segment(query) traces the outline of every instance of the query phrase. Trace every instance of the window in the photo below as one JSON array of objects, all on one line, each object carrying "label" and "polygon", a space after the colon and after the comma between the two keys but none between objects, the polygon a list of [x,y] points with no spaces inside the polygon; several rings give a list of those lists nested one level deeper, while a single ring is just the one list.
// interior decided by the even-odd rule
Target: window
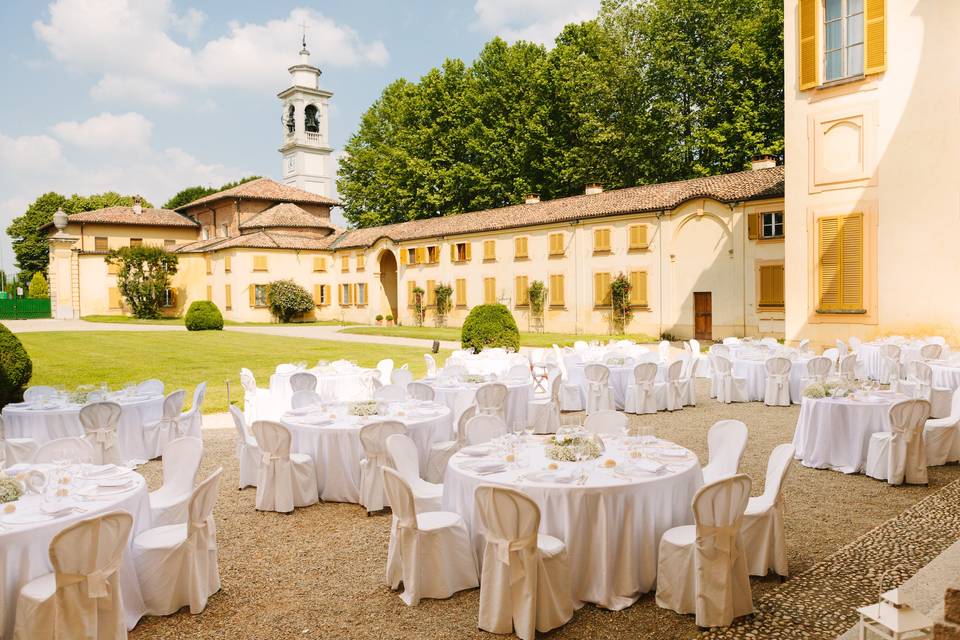
[{"label": "window", "polygon": [[436,284],[434,280],[427,280],[425,289],[426,301],[426,306],[431,307],[436,306]]},{"label": "window", "polygon": [[225,224],[225,223],[220,225],[220,237],[224,237],[225,238],[229,236],[229,228],[228,224]]},{"label": "window", "polygon": [[130,238],[129,245],[131,247],[142,247],[143,245],[143,239],[141,238]]},{"label": "window", "polygon": [[783,217],[783,212],[765,212],[761,214],[761,237],[765,239],[774,238],[781,238],[784,236]]},{"label": "window", "polygon": [[357,283],[355,287],[356,292],[355,299],[356,297],[355,304],[359,306],[365,306],[367,303],[367,298],[366,283]]},{"label": "window", "polygon": [[313,272],[326,272],[327,268],[326,257],[321,256],[313,258]]},{"label": "window", "polygon": [[515,260],[520,260],[528,258],[527,237],[516,237],[514,243],[515,241]]},{"label": "window", "polygon": [[212,286],[207,284],[206,289],[206,300],[208,301],[212,301]]},{"label": "window", "polygon": [[484,278],[484,304],[492,304],[497,302],[496,291],[496,283],[495,278]]},{"label": "window", "polygon": [[549,256],[554,257],[563,256],[565,252],[564,241],[564,234],[560,232],[549,234]]},{"label": "window", "polygon": [[171,239],[165,239],[164,242],[164,248],[166,251],[170,251],[174,249],[176,245],[176,241]]},{"label": "window", "polygon": [[607,253],[611,251],[610,238],[610,228],[605,228],[603,229],[594,229],[594,253]]},{"label": "window", "polygon": [[427,262],[430,264],[438,264],[440,259],[440,251],[439,246],[432,245],[427,247]]},{"label": "window", "polygon": [[426,263],[427,254],[426,253],[426,247],[417,247],[415,250],[415,264],[422,264]]},{"label": "window", "polygon": [[227,284],[225,287],[225,310],[232,310],[232,298],[231,285]]},{"label": "window", "polygon": [[461,278],[455,280],[455,305],[458,307],[466,307],[467,303],[466,286],[466,279]]},{"label": "window", "polygon": [[209,232],[208,227],[204,226],[201,231],[201,236],[203,240],[208,240],[209,238]]},{"label": "window", "polygon": [[348,272],[350,267],[349,266],[349,255],[341,255],[341,272]]},{"label": "window", "polygon": [[648,275],[646,271],[633,271],[629,273],[629,280],[631,287],[629,295],[629,302],[632,307],[639,307],[644,308],[648,306],[648,293],[647,289],[648,281]]},{"label": "window", "polygon": [[224,257],[224,269],[225,273],[229,273],[231,272],[232,264],[232,259],[230,255]]},{"label": "window", "polygon": [[365,271],[365,255],[362,253],[357,253],[355,257],[356,263],[356,271]]},{"label": "window", "polygon": [[759,268],[759,298],[758,305],[762,308],[780,308],[784,307],[784,267],[781,263],[774,265],[761,265]]},{"label": "window", "polygon": [[176,306],[176,290],[168,288],[164,292],[162,306],[168,308]]},{"label": "window", "polygon": [[116,275],[119,271],[119,263],[107,263],[107,273],[110,275]]},{"label": "window", "polygon": [[267,260],[267,256],[253,256],[253,271],[257,272],[262,271],[268,271]]},{"label": "window", "polygon": [[108,243],[108,239],[105,237],[95,237],[94,241],[95,245],[95,252],[106,252],[109,250]]},{"label": "window", "polygon": [[824,76],[826,82],[839,79],[864,75],[864,0],[825,0],[824,7]]},{"label": "window", "polygon": [[251,285],[251,307],[266,307],[268,303],[268,285]]},{"label": "window", "polygon": [[316,306],[323,306],[329,304],[329,296],[328,285],[321,284],[314,285],[313,301]]},{"label": "window", "polygon": [[823,217],[817,220],[818,253],[818,312],[864,312],[863,305],[863,216],[860,212],[848,215]]},{"label": "window", "polygon": [[633,251],[638,250],[646,250],[649,246],[647,235],[647,225],[644,224],[630,225],[628,229],[629,241],[629,250]]},{"label": "window", "polygon": [[407,248],[406,253],[407,258],[406,262],[413,265],[417,264],[417,248]]},{"label": "window", "polygon": [[527,276],[515,276],[515,307],[525,307],[529,305],[529,297],[528,293],[529,289]]},{"label": "window", "polygon": [[607,307],[611,306],[611,277],[609,272],[594,273],[594,307]]},{"label": "window", "polygon": [[554,274],[550,276],[549,297],[549,303],[551,307],[565,307],[564,275],[560,274]]},{"label": "window", "polygon": [[119,289],[115,287],[108,288],[108,309],[122,309],[122,300],[120,294]]},{"label": "window", "polygon": [[483,242],[484,254],[484,261],[494,261],[496,258],[496,245],[494,240],[487,240]]},{"label": "window", "polygon": [[339,304],[342,306],[347,306],[351,305],[351,285],[347,283],[340,284],[340,293]]},{"label": "window", "polygon": [[205,264],[205,270],[207,275],[211,275],[213,272],[212,263],[212,259],[210,254],[204,254]]},{"label": "window", "polygon": [[414,290],[418,287],[415,281],[409,281],[407,289],[407,297],[408,307],[413,307],[415,299],[415,294]]},{"label": "window", "polygon": [[451,245],[451,262],[467,262],[471,260],[470,251],[470,243],[464,242],[462,243],[458,243]]}]

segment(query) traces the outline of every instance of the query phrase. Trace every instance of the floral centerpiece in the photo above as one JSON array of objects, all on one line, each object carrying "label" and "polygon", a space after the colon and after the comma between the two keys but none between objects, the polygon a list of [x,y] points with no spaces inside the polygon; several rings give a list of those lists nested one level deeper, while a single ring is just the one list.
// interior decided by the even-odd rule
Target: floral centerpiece
[{"label": "floral centerpiece", "polygon": [[569,461],[586,460],[598,458],[602,452],[601,446],[590,434],[580,433],[573,433],[569,434],[558,434],[551,437],[546,447],[545,453],[548,458],[560,461]]},{"label": "floral centerpiece", "polygon": [[78,405],[85,405],[90,399],[91,394],[95,391],[95,387],[92,385],[79,385],[75,390],[69,394],[69,399],[71,403]]},{"label": "floral centerpiece", "polygon": [[461,381],[468,384],[481,384],[487,381],[486,376],[477,374],[469,374],[461,376]]},{"label": "floral centerpiece", "polygon": [[854,389],[842,381],[829,381],[809,384],[803,391],[802,394],[806,398],[819,399],[830,397],[846,397],[852,395]]},{"label": "floral centerpiece", "polygon": [[357,402],[350,402],[348,411],[349,415],[363,417],[378,415],[378,403],[375,401],[359,401]]},{"label": "floral centerpiece", "polygon": [[621,357],[612,357],[606,359],[606,364],[614,366],[623,366],[625,363],[625,358]]},{"label": "floral centerpiece", "polygon": [[0,478],[0,503],[6,503],[18,500],[23,495],[23,488],[19,481],[14,478],[8,477]]}]

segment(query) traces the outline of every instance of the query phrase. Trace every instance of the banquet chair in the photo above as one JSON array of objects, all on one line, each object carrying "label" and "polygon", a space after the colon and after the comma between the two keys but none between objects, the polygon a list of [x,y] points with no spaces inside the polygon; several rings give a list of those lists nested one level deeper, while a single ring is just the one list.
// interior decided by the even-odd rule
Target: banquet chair
[{"label": "banquet chair", "polygon": [[367,511],[368,516],[375,512],[382,510],[387,504],[384,499],[381,468],[390,466],[386,446],[386,438],[394,434],[407,434],[407,427],[400,421],[381,421],[365,425],[359,429],[359,438],[365,457],[360,462],[360,503]]},{"label": "banquet chair", "polygon": [[879,480],[886,480],[890,485],[911,484],[928,484],[925,443],[924,442],[924,426],[929,417],[931,403],[922,399],[914,399],[896,403],[890,408],[889,417],[891,431],[873,433],[870,438],[864,474]]},{"label": "banquet chair", "polygon": [[79,412],[79,420],[85,431],[85,438],[95,451],[95,464],[120,464],[124,462],[120,453],[118,438],[118,424],[121,413],[121,406],[114,402],[94,402],[82,407]]},{"label": "banquet chair", "polygon": [[268,417],[267,414],[271,395],[269,389],[258,389],[253,372],[246,368],[241,368],[240,373],[240,379],[241,385],[244,391],[244,400],[243,409],[245,421],[249,424],[258,419]]},{"label": "banquet chair", "polygon": [[742,522],[751,492],[751,482],[748,476],[741,474],[708,484],[699,489],[693,499],[694,524],[668,529],[660,539],[657,568],[656,602],[658,606],[683,614],[695,613],[695,621],[698,627],[728,627],[735,618],[752,613],[753,607],[747,560],[741,535]]},{"label": "banquet chair", "polygon": [[655,390],[655,379],[658,372],[657,364],[650,362],[638,364],[633,368],[633,380],[627,387],[625,394],[624,411],[628,413],[639,414],[651,414],[657,412],[657,400]]},{"label": "banquet chair", "polygon": [[586,382],[586,415],[603,410],[611,410],[616,408],[613,391],[609,383],[610,371],[607,366],[600,364],[587,364],[584,369],[584,375]]},{"label": "banquet chair", "polygon": [[426,378],[435,378],[437,374],[437,364],[435,359],[432,354],[426,353],[424,355],[424,359],[426,367]]},{"label": "banquet chair", "polygon": [[811,340],[807,338],[803,338],[799,343],[797,349],[801,352],[805,351]]},{"label": "banquet chair", "polygon": [[290,376],[289,383],[291,389],[293,393],[300,391],[316,391],[317,385],[317,377],[312,373],[300,371]]},{"label": "banquet chair", "polygon": [[198,438],[187,436],[169,442],[164,450],[162,460],[162,486],[148,494],[151,517],[151,527],[184,523],[188,520],[188,508],[196,477],[203,454],[203,441]]},{"label": "banquet chair", "polygon": [[283,363],[275,366],[275,373],[280,374],[292,374],[297,372],[299,368],[295,365],[290,363]]},{"label": "banquet chair", "polygon": [[385,402],[402,402],[406,400],[406,390],[405,388],[395,384],[389,384],[375,390],[372,399]]},{"label": "banquet chair", "polygon": [[40,575],[22,586],[16,599],[14,638],[21,640],[58,640],[62,638],[128,638],[119,572],[133,525],[133,517],[127,512],[115,511],[70,524],[57,533],[50,542],[48,556],[54,571]]},{"label": "banquet chair", "polygon": [[235,405],[230,405],[229,410],[232,417],[237,434],[236,443],[236,455],[239,465],[239,490],[249,486],[257,486],[257,471],[262,455],[253,436],[243,413]]},{"label": "banquet chair", "polygon": [[561,350],[558,345],[553,344],[553,350],[561,373],[560,404],[560,411],[581,411],[584,407],[581,388],[578,384],[570,382],[569,373]]},{"label": "banquet chair", "polygon": [[836,366],[839,358],[839,350],[836,348],[826,348],[820,356],[829,359],[831,370]]},{"label": "banquet chair", "polygon": [[427,468],[425,475],[427,481],[435,483],[442,483],[449,459],[466,443],[466,430],[465,426],[468,420],[476,415],[476,405],[471,405],[461,413],[457,421],[456,432],[452,440],[439,442],[432,444],[428,455]]},{"label": "banquet chair", "polygon": [[0,416],[0,442],[2,442],[2,455],[3,467],[10,466],[19,463],[24,463],[32,461],[38,447],[38,443],[34,440],[29,438],[7,438],[5,432],[5,426],[2,416]]},{"label": "banquet chair", "polygon": [[380,372],[380,381],[383,385],[387,385],[391,383],[391,376],[394,366],[394,362],[391,358],[381,360],[377,363],[375,368]]},{"label": "banquet chair", "polygon": [[59,460],[65,460],[71,463],[85,463],[94,464],[97,454],[95,448],[82,437],[65,437],[47,441],[38,447],[33,458],[33,463],[37,464],[44,463],[53,463]]},{"label": "banquet chair", "polygon": [[451,364],[449,358],[441,372],[446,378],[459,379],[469,374],[468,370],[462,365],[455,363]]},{"label": "banquet chair", "polygon": [[681,395],[682,406],[696,406],[696,390],[693,373],[696,366],[696,361],[688,347],[682,357],[683,365],[679,377],[679,384]]},{"label": "banquet chair", "polygon": [[739,338],[731,336],[732,337],[727,337],[722,339],[722,344],[727,346],[740,344],[741,340]]},{"label": "banquet chair", "polygon": [[732,358],[729,347],[721,344],[715,344],[710,347],[707,355],[710,365],[710,379],[711,383],[710,390],[710,398],[717,398],[722,377],[717,370],[715,360],[716,356],[722,356],[728,359]]},{"label": "banquet chair", "polygon": [[136,392],[141,395],[151,396],[160,396],[164,395],[165,387],[164,383],[158,379],[148,379],[136,385]]},{"label": "banquet chair", "polygon": [[943,348],[940,344],[930,343],[921,347],[920,354],[921,359],[926,360],[936,360],[940,358],[942,354]]},{"label": "banquet chair", "polygon": [[933,371],[929,364],[919,360],[910,363],[908,367],[909,374],[906,380],[896,380],[892,387],[898,392],[913,398],[925,399],[931,402],[930,418],[942,418],[950,415],[952,396],[952,392],[950,388],[934,387],[933,382]]},{"label": "banquet chair", "polygon": [[835,342],[836,349],[838,354],[836,360],[838,361],[842,361],[842,359],[848,355],[849,351],[847,345],[841,339],[837,339]]},{"label": "banquet chair", "polygon": [[701,351],[701,343],[696,339],[691,339],[688,341],[694,361],[691,373],[693,377],[703,378],[707,379],[711,377],[711,370],[709,357]]},{"label": "banquet chair", "polygon": [[391,374],[391,384],[406,388],[408,384],[414,381],[414,377],[411,371],[406,368],[402,368],[398,369],[394,369]]},{"label": "banquet chair", "polygon": [[507,379],[517,381],[529,381],[531,377],[530,366],[528,365],[523,365],[518,364],[510,366],[506,376]]},{"label": "banquet chair", "polygon": [[435,392],[433,388],[422,382],[409,382],[406,388],[407,396],[412,399],[422,401],[433,401],[435,398]]},{"label": "banquet chair", "polygon": [[258,466],[256,502],[255,509],[263,511],[292,512],[295,507],[302,507],[317,503],[319,499],[317,476],[313,460],[310,455],[290,452],[291,434],[287,428],[277,423],[268,421],[257,421],[252,426],[252,432],[262,456]]},{"label": "banquet chair", "polygon": [[392,434],[385,438],[386,449],[392,462],[391,466],[407,483],[413,492],[416,506],[418,511],[439,511],[443,490],[443,484],[429,482],[421,478],[419,470],[419,458],[416,446],[412,439],[406,434]]},{"label": "banquet chair", "polygon": [[770,337],[765,337],[759,340],[759,344],[766,346],[770,348],[775,349],[779,347],[779,343],[776,338]]},{"label": "banquet chair", "polygon": [[748,429],[742,421],[728,419],[715,422],[707,432],[708,456],[708,463],[702,469],[704,485],[737,474],[748,438]]},{"label": "banquet chair", "polygon": [[40,402],[55,395],[56,391],[54,387],[42,385],[27,387],[23,394],[23,400],[26,402]]},{"label": "banquet chair", "polygon": [[296,391],[292,394],[290,402],[291,409],[299,409],[314,406],[319,406],[323,404],[322,398],[316,391],[310,390],[299,390],[301,391]]},{"label": "banquet chair", "polygon": [[899,378],[901,373],[900,366],[900,362],[901,356],[900,347],[894,344],[884,344],[881,348],[880,384],[890,384]]},{"label": "banquet chair", "polygon": [[205,609],[209,597],[220,589],[216,529],[213,514],[223,468],[219,468],[192,490],[188,505],[186,522],[150,528],[135,537],[131,548],[147,615],[169,616],[188,605],[190,613],[199,614]]},{"label": "banquet chair", "polygon": [[180,435],[187,435],[200,438],[202,435],[202,407],[205,396],[206,386],[206,382],[201,382],[196,385],[190,409],[181,413],[178,423],[180,431]]},{"label": "banquet chair", "polygon": [[562,540],[539,532],[541,511],[532,499],[522,492],[508,488],[484,484],[476,488],[475,495],[476,510],[485,538],[480,585],[480,596],[478,628],[492,633],[508,634],[512,631],[522,640],[534,640],[537,631],[546,632],[566,624],[574,615],[571,573],[566,546]]},{"label": "banquet chair", "polygon": [[528,419],[533,428],[533,434],[551,434],[556,432],[560,425],[560,392],[562,380],[558,374],[550,378],[549,388],[550,392],[547,397],[533,397],[528,404]]},{"label": "banquet chair", "polygon": [[773,449],[768,460],[763,495],[749,498],[741,528],[744,549],[746,553],[749,574],[756,576],[766,576],[771,569],[779,576],[785,577],[789,576],[784,524],[785,518],[785,509],[783,495],[783,485],[791,466],[795,450],[791,443],[779,445]]},{"label": "banquet chair", "polygon": [[806,365],[807,375],[801,379],[801,389],[805,389],[808,385],[819,384],[825,382],[830,373],[832,364],[829,358],[822,356],[817,356],[809,359]]},{"label": "banquet chair", "polygon": [[766,376],[764,404],[768,406],[790,406],[791,402],[790,395],[790,374],[792,367],[792,362],[786,357],[773,357],[766,360],[765,364]]},{"label": "banquet chair", "polygon": [[669,362],[670,354],[670,342],[666,340],[661,340],[658,345],[658,352],[659,362],[665,363]]},{"label": "banquet chair", "polygon": [[182,407],[184,403],[185,390],[176,390],[165,397],[162,409],[162,416],[160,420],[143,425],[143,433],[146,449],[151,452],[151,458],[159,457],[167,442],[185,435],[181,429],[180,420]]},{"label": "banquet chair", "polygon": [[629,424],[629,420],[625,414],[614,410],[602,410],[594,413],[586,417],[584,424],[584,428],[591,433],[595,435],[607,435],[624,436]]},{"label": "banquet chair", "polygon": [[749,402],[749,397],[746,378],[737,377],[733,375],[732,364],[729,359],[721,355],[715,355],[713,365],[715,374],[717,377],[717,400],[722,403],[745,402]]},{"label": "banquet chair", "polygon": [[475,399],[478,414],[493,415],[498,417],[505,422],[506,420],[506,407],[508,394],[508,390],[507,386],[501,383],[488,383],[482,385],[477,389]]},{"label": "banquet chair", "polygon": [[684,404],[685,388],[685,383],[681,378],[684,362],[678,359],[673,362],[667,367],[665,382],[655,384],[656,405],[658,410],[676,411],[682,409]]},{"label": "banquet chair", "polygon": [[937,466],[952,462],[960,461],[960,387],[953,392],[950,412],[948,416],[941,418],[929,418],[924,425],[924,441],[926,462],[927,466]]},{"label": "banquet chair", "polygon": [[583,351],[589,349],[589,345],[586,341],[580,340],[575,340],[572,348],[576,351]]},{"label": "banquet chair", "polygon": [[851,382],[859,378],[858,371],[858,357],[856,353],[851,353],[840,359],[839,371],[840,377]]},{"label": "banquet chair", "polygon": [[851,336],[848,341],[850,346],[851,351],[855,353],[859,352],[860,348],[862,344],[862,340],[856,336]]},{"label": "banquet chair", "polygon": [[408,482],[395,470],[385,467],[382,471],[382,485],[391,505],[392,517],[391,534],[388,548],[385,584],[395,591],[403,584],[401,599],[407,606],[417,606],[422,598],[445,599],[459,591],[478,587],[478,578],[474,553],[466,526],[461,516],[454,512],[418,510],[415,495]]},{"label": "banquet chair", "polygon": [[507,430],[506,424],[496,415],[478,414],[468,420],[465,425],[465,440],[466,444],[471,445],[483,444],[489,442],[493,439],[506,434]]}]

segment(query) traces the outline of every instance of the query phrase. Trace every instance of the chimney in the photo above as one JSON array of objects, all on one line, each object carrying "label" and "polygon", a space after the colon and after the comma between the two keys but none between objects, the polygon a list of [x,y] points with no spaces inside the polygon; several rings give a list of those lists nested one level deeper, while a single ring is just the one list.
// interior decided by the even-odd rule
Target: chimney
[{"label": "chimney", "polygon": [[540,197],[538,193],[530,193],[525,196],[525,204],[535,204],[540,203]]},{"label": "chimney", "polygon": [[751,158],[751,169],[755,171],[757,170],[764,169],[773,168],[777,166],[777,161],[774,155],[764,154],[762,155],[756,155]]},{"label": "chimney", "polygon": [[134,215],[140,215],[142,212],[142,200],[140,196],[134,196],[134,202],[132,207]]},{"label": "chimney", "polygon": [[588,183],[585,188],[585,195],[593,195],[598,194],[603,192],[603,188],[602,184],[598,183]]}]

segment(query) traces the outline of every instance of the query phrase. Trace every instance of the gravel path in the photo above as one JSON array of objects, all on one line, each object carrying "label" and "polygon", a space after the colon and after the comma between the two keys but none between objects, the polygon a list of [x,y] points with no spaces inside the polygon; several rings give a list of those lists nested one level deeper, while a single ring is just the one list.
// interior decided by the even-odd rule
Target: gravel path
[{"label": "gravel path", "polygon": [[[382,583],[390,521],[388,514],[368,518],[358,505],[323,503],[285,515],[254,511],[254,488],[238,491],[232,428],[204,430],[206,448],[202,475],[223,464],[225,471],[216,512],[223,590],[212,597],[206,610],[196,617],[184,612],[163,618],[145,617],[131,635],[134,640],[150,638],[232,639],[331,638],[492,638],[476,629],[479,589],[459,593],[445,601],[424,600],[419,607],[408,608]],[[817,580],[827,580],[837,569],[835,564],[816,564],[960,477],[958,465],[930,469],[930,487],[892,487],[861,475],[847,476],[835,472],[812,470],[795,464],[786,485],[788,551],[793,578],[782,585],[776,578],[752,579],[753,594],[759,605],[765,596],[801,583],[801,573],[815,567],[817,577],[801,595],[806,598],[834,597],[817,593]],[[713,422],[727,417],[743,420],[751,431],[742,469],[754,479],[754,495],[761,492],[767,457],[774,446],[791,440],[799,408],[768,408],[759,403],[721,405],[707,398],[706,382],[698,381],[699,406],[674,413],[630,418],[634,424],[655,426],[657,435],[689,447],[706,462],[706,431]],[[624,611],[612,612],[585,605],[569,624],[544,638],[692,638],[699,635],[692,617],[657,608],[650,593]],[[154,461],[141,468],[152,488],[159,485],[160,463]],[[872,563],[874,573],[882,569],[875,555],[861,555],[861,565]],[[824,608],[847,608],[845,598]]]}]

